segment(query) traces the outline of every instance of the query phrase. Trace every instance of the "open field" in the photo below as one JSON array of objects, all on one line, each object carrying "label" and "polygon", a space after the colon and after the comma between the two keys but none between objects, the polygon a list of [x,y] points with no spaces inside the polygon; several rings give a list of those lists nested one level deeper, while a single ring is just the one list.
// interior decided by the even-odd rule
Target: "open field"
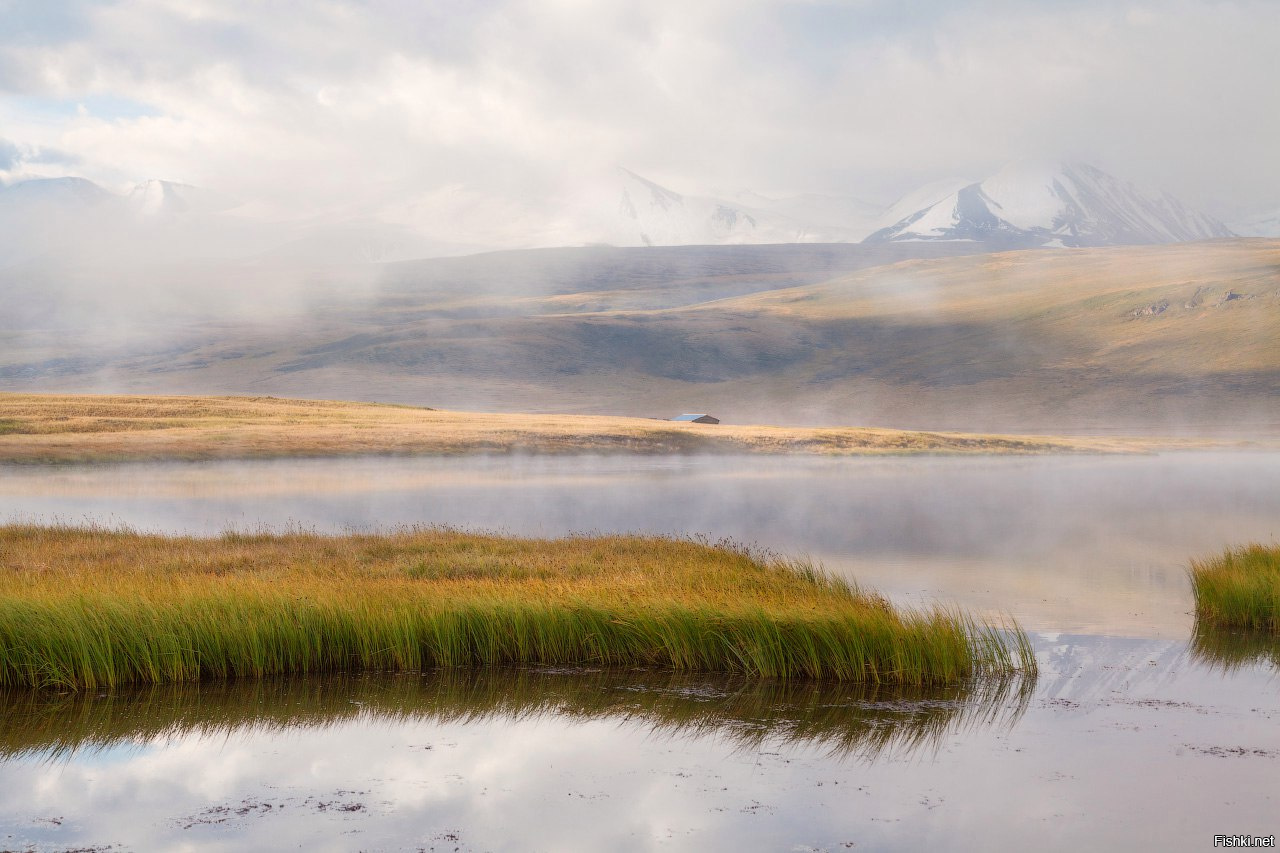
[{"label": "open field", "polygon": [[266,398],[75,396],[0,394],[0,462],[85,462],[135,460],[249,458],[375,454],[550,453],[822,453],[833,454],[976,453],[999,454],[1131,452],[1216,446],[1250,446],[1244,442],[1200,442],[1183,439],[1099,438],[982,435],[861,428],[814,428],[686,424],[642,418],[449,412],[404,406]]},{"label": "open field", "polygon": [[531,251],[319,272],[297,283],[297,298],[273,304],[271,270],[245,270],[201,278],[201,292],[219,294],[243,314],[215,317],[204,311],[153,317],[160,298],[144,300],[107,324],[96,313],[73,325],[84,309],[79,298],[56,302],[39,287],[0,317],[0,387],[13,391],[236,394],[376,400],[463,410],[666,416],[682,411],[708,411],[734,423],[864,425],[988,433],[1280,436],[1280,240],[1242,239],[1158,246],[1033,250],[949,257],[876,254],[859,247],[694,247]]},{"label": "open field", "polygon": [[82,688],[339,670],[416,670],[435,667],[516,664],[633,666],[907,684],[954,683],[968,678],[1036,669],[1028,638],[1016,627],[1010,632],[952,611],[907,612],[810,566],[752,553],[743,548],[681,540],[621,536],[526,540],[417,528],[379,535],[229,534],[219,538],[168,537],[116,530],[14,525],[0,528],[0,686]]},{"label": "open field", "polygon": [[1196,603],[1197,622],[1207,626],[1249,629],[1280,635],[1280,546],[1250,545],[1226,551],[1220,556],[1192,562],[1190,571]]}]

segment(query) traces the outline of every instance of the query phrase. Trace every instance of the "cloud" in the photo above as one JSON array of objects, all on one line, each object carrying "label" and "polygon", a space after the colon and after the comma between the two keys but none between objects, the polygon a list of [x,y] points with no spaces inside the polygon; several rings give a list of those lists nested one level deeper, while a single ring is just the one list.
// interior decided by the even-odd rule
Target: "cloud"
[{"label": "cloud", "polygon": [[[846,193],[887,200],[921,182],[955,174],[980,177],[1011,158],[1080,156],[1219,212],[1272,205],[1280,198],[1280,113],[1273,109],[1274,45],[1280,42],[1280,20],[1265,2],[1020,3],[980,0],[965,3],[815,2],[776,0],[629,3],[558,0],[418,4],[322,2],[305,6],[200,0],[139,0],[126,4],[82,4],[44,12],[46,4],[16,3],[19,36],[0,45],[0,121],[16,144],[67,151],[90,178],[119,183],[155,176],[201,184],[310,215],[400,217],[432,200],[465,205],[470,225],[437,206],[423,221],[452,223],[451,240],[518,244],[562,214],[560,205],[617,163],[691,193],[711,187],[748,187],[762,191]],[[33,97],[85,106],[57,116],[32,109]]]}]

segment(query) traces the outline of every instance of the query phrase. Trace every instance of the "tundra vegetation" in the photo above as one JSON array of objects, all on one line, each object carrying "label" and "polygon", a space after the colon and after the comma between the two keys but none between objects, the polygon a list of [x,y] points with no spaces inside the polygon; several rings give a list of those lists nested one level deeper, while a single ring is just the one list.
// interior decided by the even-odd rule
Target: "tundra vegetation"
[{"label": "tundra vegetation", "polygon": [[1240,444],[1176,439],[994,435],[847,427],[817,428],[677,423],[649,418],[452,412],[409,406],[328,401],[235,397],[39,395],[0,393],[0,462],[21,463],[234,459],[382,454],[551,453],[796,453],[857,454],[950,453],[1006,454],[1132,452]]},{"label": "tundra vegetation", "polygon": [[761,553],[734,544],[633,536],[584,536],[552,540],[518,539],[435,528],[409,528],[382,533],[324,536],[304,531],[229,533],[217,538],[166,536],[115,529],[13,525],[0,527],[0,686],[99,689],[124,684],[353,670],[398,670],[526,664],[652,668],[909,685],[949,684],[1036,670],[1028,637],[1014,624],[993,624],[952,609],[904,610],[810,564]]}]

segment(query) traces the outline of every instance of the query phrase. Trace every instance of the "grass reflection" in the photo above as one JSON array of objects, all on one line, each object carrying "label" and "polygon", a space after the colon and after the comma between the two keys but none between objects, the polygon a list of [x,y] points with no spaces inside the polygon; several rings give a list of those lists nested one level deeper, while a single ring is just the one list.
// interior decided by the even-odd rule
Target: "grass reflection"
[{"label": "grass reflection", "polygon": [[325,727],[354,721],[375,724],[468,723],[496,720],[523,721],[555,717],[576,721],[611,720],[670,737],[707,736],[723,738],[737,749],[752,750],[766,746],[818,748],[834,756],[868,760],[937,750],[950,735],[985,726],[1012,727],[1026,710],[1034,688],[1034,675],[989,679],[928,689],[894,686],[612,670],[496,669],[444,670],[420,674],[344,674],[160,685],[93,692],[6,691],[0,694],[0,757],[67,761],[79,754],[189,737],[229,736],[248,729],[283,733],[292,729]]},{"label": "grass reflection", "polygon": [[1230,673],[1242,668],[1258,665],[1267,665],[1280,671],[1280,635],[1269,631],[1221,628],[1206,624],[1197,619],[1189,646],[1191,657],[1197,662],[1207,667]]}]

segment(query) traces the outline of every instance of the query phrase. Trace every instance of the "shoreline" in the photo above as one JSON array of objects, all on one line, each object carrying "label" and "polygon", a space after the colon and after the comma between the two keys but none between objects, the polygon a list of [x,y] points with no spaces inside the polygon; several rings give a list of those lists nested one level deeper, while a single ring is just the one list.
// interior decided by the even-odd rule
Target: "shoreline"
[{"label": "shoreline", "polygon": [[1132,454],[1190,450],[1274,450],[1280,442],[1263,439],[1201,439],[1128,436],[1061,436],[967,433],[863,427],[795,427],[685,424],[656,419],[591,415],[500,414],[447,411],[401,405],[260,397],[49,395],[0,393],[0,464],[55,464],[418,456],[725,455],[895,456],[910,455],[981,455],[996,456]]}]

